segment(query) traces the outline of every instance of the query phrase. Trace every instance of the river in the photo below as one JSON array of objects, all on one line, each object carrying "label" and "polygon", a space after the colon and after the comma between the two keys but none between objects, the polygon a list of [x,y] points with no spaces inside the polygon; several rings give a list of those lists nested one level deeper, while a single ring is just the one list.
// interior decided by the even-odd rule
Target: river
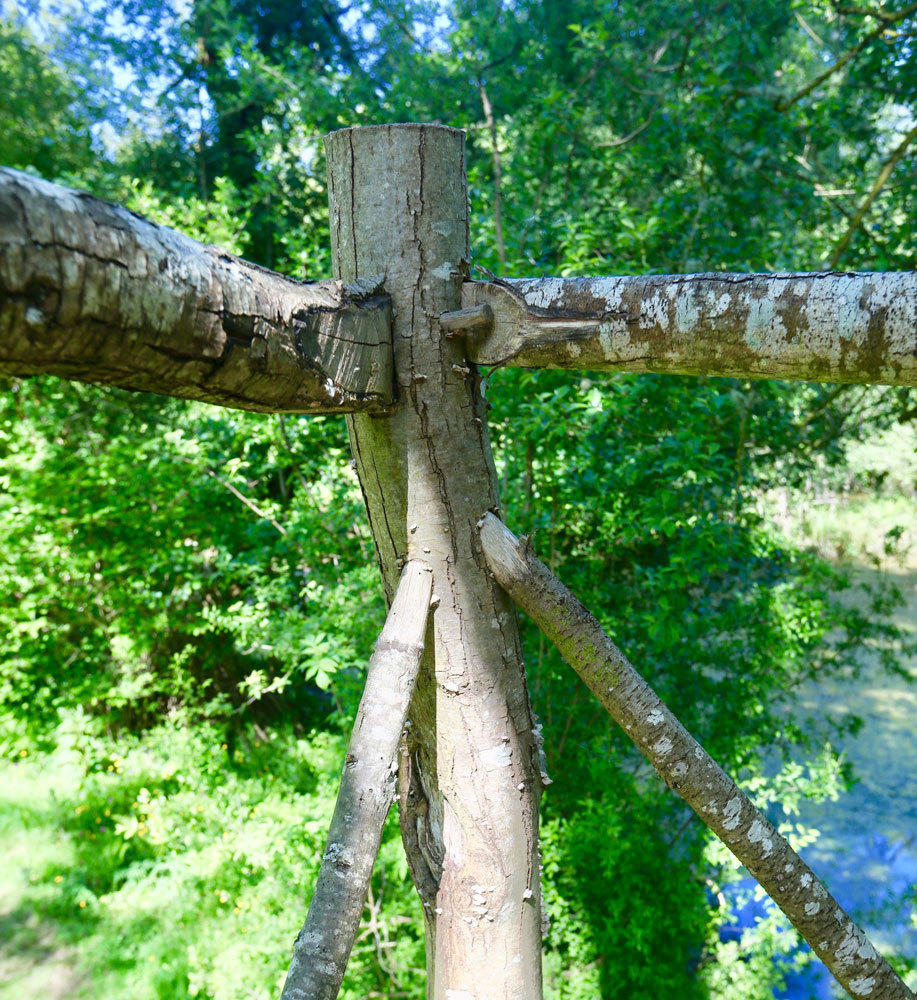
[{"label": "river", "polygon": [[[855,680],[837,678],[808,684],[800,693],[799,709],[810,716],[838,716],[850,711],[864,719],[860,733],[839,739],[836,744],[852,764],[858,781],[835,800],[802,802],[800,821],[820,831],[819,840],[801,853],[882,952],[917,959],[917,657],[911,656],[904,661],[913,681],[887,675],[873,657]],[[779,996],[785,1000],[828,1000],[845,995],[821,963],[815,961],[804,974],[794,976]],[[906,597],[893,619],[913,633],[917,623],[917,568],[887,569]],[[738,915],[739,926],[746,926],[763,912],[763,903],[746,905]],[[874,583],[879,571],[857,568],[856,579]],[[917,989],[917,972],[910,973],[907,985]],[[747,879],[736,888],[746,888],[753,884]]]}]

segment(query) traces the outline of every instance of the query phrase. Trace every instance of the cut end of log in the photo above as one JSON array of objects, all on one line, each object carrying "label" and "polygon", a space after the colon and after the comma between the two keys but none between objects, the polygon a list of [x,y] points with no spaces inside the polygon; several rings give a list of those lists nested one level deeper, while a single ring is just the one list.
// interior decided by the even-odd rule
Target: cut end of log
[{"label": "cut end of log", "polygon": [[503,522],[492,513],[488,511],[478,523],[482,545],[487,562],[496,579],[504,589],[511,593],[513,583],[524,579],[527,573],[527,565],[523,556],[523,544],[506,526]]}]

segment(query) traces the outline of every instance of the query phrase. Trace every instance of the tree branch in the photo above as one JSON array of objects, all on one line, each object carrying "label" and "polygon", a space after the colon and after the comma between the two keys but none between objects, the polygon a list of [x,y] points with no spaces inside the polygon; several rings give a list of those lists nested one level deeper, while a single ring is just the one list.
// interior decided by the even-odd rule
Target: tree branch
[{"label": "tree branch", "polygon": [[781,834],[692,737],[624,657],[598,623],[552,573],[490,512],[480,522],[484,555],[497,580],[549,638],[668,785],[682,797],[760,883],[851,996],[880,1000],[914,1000],[914,996]]},{"label": "tree branch", "polygon": [[917,10],[917,6],[913,5],[903,11],[889,11],[878,8],[862,8],[855,6],[833,3],[832,5],[839,14],[850,16],[872,17],[890,24]]},{"label": "tree branch", "polygon": [[206,469],[207,475],[215,480],[261,519],[267,521],[283,536],[287,535],[286,528],[273,517],[262,509],[252,500],[243,494],[234,486],[211,469]]},{"label": "tree branch", "polygon": [[336,1000],[362,914],[384,824],[395,793],[396,753],[422,656],[432,589],[432,572],[423,562],[411,561],[404,566],[395,596],[369,664],[366,683],[348,749],[327,843],[306,921],[294,944],[293,953],[281,1000]]},{"label": "tree branch", "polygon": [[827,266],[832,269],[836,267],[872,205],[887,183],[895,168],[917,136],[917,125],[905,135],[901,141],[891,152],[884,162],[880,171],[867,196],[852,216],[847,229],[835,247],[827,261]]},{"label": "tree branch", "polygon": [[785,111],[807,96],[822,83],[844,67],[872,42],[886,31],[889,25],[897,22],[917,12],[917,2],[896,12],[881,20],[881,24],[866,35],[854,46],[841,55],[837,60],[791,96],[778,99],[773,106],[779,112]]}]

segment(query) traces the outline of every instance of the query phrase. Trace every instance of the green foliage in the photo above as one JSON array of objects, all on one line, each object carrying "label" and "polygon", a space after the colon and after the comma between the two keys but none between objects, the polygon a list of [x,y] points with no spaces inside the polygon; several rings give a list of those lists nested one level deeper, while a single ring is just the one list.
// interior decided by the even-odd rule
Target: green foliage
[{"label": "green foliage", "polygon": [[0,146],[3,164],[21,169],[29,168],[43,175],[52,177],[76,171],[87,164],[91,155],[91,141],[88,117],[79,110],[79,90],[38,44],[25,24],[14,17],[0,21],[0,91],[4,99],[0,103]]},{"label": "green foliage", "polygon": [[[58,955],[71,969],[67,997],[133,997],[143,1000],[191,996],[233,1000],[245,983],[245,996],[266,1000],[278,994],[291,942],[290,917],[303,911],[304,890],[317,873],[336,788],[345,739],[337,732],[298,734],[289,726],[274,726],[267,741],[251,736],[240,742],[229,766],[221,728],[194,721],[180,710],[141,735],[106,736],[100,720],[75,710],[62,712],[51,752],[34,757],[22,749],[14,762],[1,763],[0,840],[18,863],[2,877],[5,898],[18,899],[53,936]],[[404,918],[416,908],[407,872],[394,855],[401,846],[394,823],[387,831],[374,892],[378,923],[396,947],[378,953],[402,971],[398,980],[418,995],[424,945],[416,922]],[[392,984],[376,960],[377,949],[365,939],[355,948],[343,997],[353,1000]],[[17,926],[13,944],[20,957],[36,956],[42,946],[36,926]],[[0,997],[11,1000],[23,986],[14,976],[4,975]]]},{"label": "green foliage", "polygon": [[[345,124],[433,119],[466,127],[475,261],[513,275],[816,267],[831,256],[913,115],[915,17],[876,30],[878,19],[817,1],[750,4],[533,2],[328,4],[125,0],[67,7],[23,1],[0,27],[0,82],[11,100],[0,111],[4,161],[91,187],[167,224],[298,277],[330,274],[321,133]],[[320,856],[346,736],[383,608],[368,529],[340,420],[266,417],[55,382],[9,380],[0,394],[0,522],[7,558],[0,566],[0,739],[4,752],[0,841],[16,859],[3,888],[41,923],[16,923],[17,951],[36,955],[46,932],[79,973],[66,995],[171,998],[274,995]],[[593,375],[501,369],[490,373],[491,425],[507,517],[596,614],[675,711],[799,843],[810,837],[793,811],[800,795],[835,795],[848,779],[828,740],[859,721],[798,718],[793,696],[807,679],[855,673],[867,648],[894,670],[900,635],[887,622],[893,590],[842,603],[852,581],[811,549],[823,530],[814,511],[791,541],[764,517],[768,504],[812,486],[914,489],[906,459],[875,463],[877,435],[901,449],[914,397],[902,391],[674,377]],[[548,996],[561,1000],[666,995],[723,1000],[765,996],[782,981],[790,931],[773,915],[736,941],[720,941],[725,886],[740,876],[732,861],[662,786],[533,629],[522,623],[527,666],[553,783],[543,799],[545,890],[551,922],[544,961]],[[372,920],[353,953],[346,996],[420,996],[423,928],[392,818],[369,901]],[[876,269],[913,267],[913,193],[904,156],[853,233],[842,264]],[[904,551],[909,510],[890,497],[884,545]],[[859,55],[797,102],[783,104],[860,41]],[[507,260],[497,256],[494,204],[500,194]],[[35,39],[28,29],[37,12],[61,15]]]},{"label": "green foliage", "polygon": [[[757,488],[775,478],[775,463],[784,457],[773,435],[783,400],[779,387],[650,376],[583,376],[502,370],[493,374],[488,391],[509,523],[534,532],[534,547],[596,615],[681,720],[722,764],[761,793],[765,746],[791,759],[803,744],[815,748],[830,736],[823,720],[794,718],[794,697],[801,683],[829,672],[854,671],[870,639],[898,634],[882,620],[890,597],[877,593],[871,614],[844,605],[835,597],[851,584],[846,574],[780,542],[759,514]],[[757,935],[742,946],[751,964],[740,974],[716,970],[735,961],[736,944],[719,945],[699,870],[722,884],[724,875],[705,853],[708,835],[654,776],[626,739],[571,681],[570,671],[526,622],[524,644],[536,711],[543,719],[549,773],[556,779],[544,801],[551,906],[561,915],[548,940],[558,997],[629,997],[665,989],[689,996],[747,996],[748,981],[780,983],[770,959],[787,942],[787,929]],[[801,788],[825,792],[829,786],[797,771],[774,805],[787,811]],[[858,719],[836,718],[835,725],[856,727]]]},{"label": "green foliage", "polygon": [[[52,382],[12,384],[0,399],[4,424],[0,468],[6,488],[0,502],[12,557],[0,568],[0,605],[10,614],[3,700],[22,725],[52,726],[59,709],[80,706],[112,715],[115,723],[151,721],[175,702],[207,717],[238,721],[250,708],[284,717],[317,701],[310,681],[328,690],[333,677],[363,663],[382,604],[374,588],[355,476],[344,463],[341,430],[336,422],[219,413],[216,409],[149,397],[127,403],[128,396]],[[54,426],[59,432],[36,442],[35,431]]]}]

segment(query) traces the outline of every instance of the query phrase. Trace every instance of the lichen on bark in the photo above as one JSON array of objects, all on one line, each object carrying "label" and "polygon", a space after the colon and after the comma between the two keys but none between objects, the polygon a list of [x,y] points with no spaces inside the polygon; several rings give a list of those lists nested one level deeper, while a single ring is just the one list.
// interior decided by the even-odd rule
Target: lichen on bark
[{"label": "lichen on bark", "polygon": [[917,273],[815,273],[655,275],[623,277],[567,278],[551,277],[464,283],[461,295],[464,308],[489,304],[496,318],[491,332],[470,341],[469,356],[479,364],[580,369],[908,385],[917,384]]}]

